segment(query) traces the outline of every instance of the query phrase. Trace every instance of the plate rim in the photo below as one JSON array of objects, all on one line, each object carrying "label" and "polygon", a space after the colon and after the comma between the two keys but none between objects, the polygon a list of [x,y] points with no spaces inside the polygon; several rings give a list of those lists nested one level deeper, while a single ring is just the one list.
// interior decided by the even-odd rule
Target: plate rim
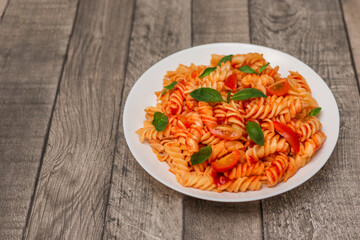
[{"label": "plate rim", "polygon": [[[134,158],[147,173],[152,177],[164,185],[173,190],[188,196],[204,200],[218,202],[250,202],[265,199],[279,195],[292,190],[300,186],[318,173],[329,160],[336,147],[339,135],[340,125],[340,114],[335,96],[334,95],[329,87],[322,77],[309,66],[299,59],[285,52],[272,48],[254,44],[246,43],[224,42],[219,43],[212,43],[199,45],[177,51],[163,58],[159,61],[149,67],[136,81],[131,88],[126,99],[122,118],[123,122],[122,126],[125,139],[128,147]],[[232,45],[238,47],[248,47],[265,49],[286,55],[287,57],[300,62],[306,66],[312,74],[317,75],[327,87],[334,101],[335,105],[333,106],[336,113],[337,128],[335,133],[336,139],[330,147],[332,149],[326,155],[326,159],[321,164],[317,166],[316,170],[302,178],[300,181],[288,187],[275,192],[266,194],[259,197],[248,198],[244,199],[240,197],[236,199],[215,198],[206,196],[197,195],[190,193],[167,182],[159,178],[140,161],[138,159],[138,154],[132,149],[132,145],[129,142],[128,138],[130,133],[126,130],[127,123],[126,114],[129,110],[129,97],[134,94],[134,90],[141,80],[151,69],[155,68],[175,55],[181,54],[187,51],[190,51],[194,49],[205,48],[213,46],[221,46],[223,45]],[[246,194],[246,192],[240,193],[230,193],[233,194]],[[185,189],[194,189],[192,188],[185,187]],[[196,189],[199,191],[205,191],[203,190]],[[179,182],[179,187],[182,187]]]}]

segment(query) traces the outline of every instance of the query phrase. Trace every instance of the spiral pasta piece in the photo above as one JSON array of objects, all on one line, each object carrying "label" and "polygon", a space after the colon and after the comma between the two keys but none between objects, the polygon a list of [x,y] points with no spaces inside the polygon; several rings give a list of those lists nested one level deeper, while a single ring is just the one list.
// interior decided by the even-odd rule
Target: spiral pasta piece
[{"label": "spiral pasta piece", "polygon": [[314,134],[319,131],[322,127],[322,125],[318,118],[317,118],[314,116],[312,116],[306,121],[299,125],[301,126],[298,127],[297,134],[299,135],[300,141],[303,141],[309,138]]},{"label": "spiral pasta piece", "polygon": [[185,86],[183,82],[180,82],[175,85],[175,91],[171,94],[168,106],[166,106],[165,110],[167,114],[171,115],[172,114],[180,114],[182,110],[183,106],[184,97],[183,93],[185,90]]},{"label": "spiral pasta piece", "polygon": [[186,172],[181,177],[180,176],[178,180],[181,185],[185,187],[190,187],[197,188],[202,190],[206,190],[210,191],[216,188],[216,186],[213,181],[213,178],[210,176],[206,176],[195,173]]},{"label": "spiral pasta piece", "polygon": [[266,94],[266,86],[268,86],[274,83],[274,79],[271,76],[267,75],[258,75],[252,74],[250,75],[246,75],[246,76],[242,78],[241,83],[243,87],[248,88],[254,88],[259,90]]},{"label": "spiral pasta piece", "polygon": [[263,175],[265,167],[265,164],[262,162],[258,162],[250,164],[246,163],[240,164],[232,169],[229,175],[229,179],[235,179],[244,177],[248,177],[254,175],[258,176]]},{"label": "spiral pasta piece", "polygon": [[295,84],[297,85],[296,89],[300,89],[299,88],[303,89],[311,94],[311,90],[304,77],[297,72],[290,71],[290,75],[286,78],[293,84]]},{"label": "spiral pasta piece", "polygon": [[227,191],[232,192],[244,192],[248,190],[253,191],[259,190],[260,189],[262,185],[260,176],[254,176],[250,177],[247,177],[239,178],[231,183],[226,189]]},{"label": "spiral pasta piece", "polygon": [[277,135],[270,136],[266,138],[265,137],[265,141],[264,146],[256,145],[253,147],[249,148],[246,152],[246,157],[250,163],[253,161],[259,161],[259,159],[263,158],[272,154],[276,152],[285,152],[289,150],[289,145],[284,138],[283,138],[276,134]]},{"label": "spiral pasta piece", "polygon": [[166,144],[165,145],[165,152],[172,158],[172,162],[176,168],[180,169],[178,170],[189,171],[190,169],[190,168],[187,161],[185,159],[185,155],[183,154],[179,144],[175,143],[168,143]]},{"label": "spiral pasta piece", "polygon": [[140,129],[139,128],[136,132],[139,136],[139,138],[140,142],[144,142],[146,138],[147,139],[152,140],[156,139],[160,139],[165,138],[170,136],[171,127],[169,126],[168,126],[162,131],[158,132],[155,128],[150,121],[144,121],[144,127]]},{"label": "spiral pasta piece", "polygon": [[288,158],[284,153],[283,155],[282,153],[277,156],[276,156],[274,161],[271,163],[270,167],[265,170],[265,174],[268,184],[268,186],[273,186],[277,184],[281,180],[287,169],[289,164],[288,159]]},{"label": "spiral pasta piece", "polygon": [[290,113],[289,117],[293,117],[302,110],[302,101],[294,97],[283,97],[271,96],[273,97],[268,97],[265,101],[261,99],[261,103],[260,101],[259,104],[248,105],[245,118],[251,118],[255,119],[257,118],[261,119],[278,117],[278,115],[283,114]]},{"label": "spiral pasta piece", "polygon": [[198,109],[197,109],[204,124],[206,126],[216,125],[216,117],[212,116],[214,115],[214,113],[213,109],[209,103],[200,101],[198,104]]},{"label": "spiral pasta piece", "polygon": [[186,143],[188,147],[189,152],[195,152],[199,151],[199,147],[198,144],[201,139],[203,124],[199,114],[191,112],[187,116],[187,121],[190,123],[188,135],[187,133]]},{"label": "spiral pasta piece", "polygon": [[310,159],[315,153],[316,150],[322,146],[326,139],[326,135],[321,131],[316,132],[311,138],[307,139],[300,147],[300,153],[296,154],[294,158],[289,158],[289,168],[286,174],[284,179],[286,180],[293,176],[297,170],[303,167]]}]

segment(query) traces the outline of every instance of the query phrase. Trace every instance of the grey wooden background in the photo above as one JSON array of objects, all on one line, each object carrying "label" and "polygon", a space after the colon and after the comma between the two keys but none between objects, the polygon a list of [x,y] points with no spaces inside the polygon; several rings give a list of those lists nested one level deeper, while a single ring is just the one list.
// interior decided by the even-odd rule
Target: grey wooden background
[{"label": "grey wooden background", "polygon": [[[321,0],[317,1],[279,0],[210,0],[25,0],[0,0],[0,239],[261,239],[360,239],[360,146],[360,102],[359,91],[360,55],[360,0]],[[185,196],[162,185],[146,173],[133,158],[123,137],[122,114],[126,98],[132,86],[145,70],[161,59],[179,50],[202,44],[215,42],[243,42],[267,46],[284,51],[302,60],[320,74],[335,95],[341,114],[340,136],[333,154],[323,169],[307,182],[294,190],[273,198],[247,203],[227,204],[204,201]]]}]

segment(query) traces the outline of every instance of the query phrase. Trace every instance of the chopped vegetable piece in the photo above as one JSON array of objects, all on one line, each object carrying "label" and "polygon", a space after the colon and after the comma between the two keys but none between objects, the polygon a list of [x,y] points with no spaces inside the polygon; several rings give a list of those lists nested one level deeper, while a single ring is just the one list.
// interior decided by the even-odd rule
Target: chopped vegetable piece
[{"label": "chopped vegetable piece", "polygon": [[273,84],[267,87],[266,88],[267,92],[271,94],[271,95],[282,96],[288,93],[290,86],[287,80],[283,81],[280,81]]},{"label": "chopped vegetable piece", "polygon": [[226,79],[225,84],[228,87],[233,91],[235,91],[237,86],[237,75],[238,74],[234,73],[232,74]]},{"label": "chopped vegetable piece", "polygon": [[296,153],[298,153],[300,149],[300,143],[296,133],[289,127],[279,122],[275,121],[273,121],[274,125],[276,131],[287,140]]},{"label": "chopped vegetable piece", "polygon": [[234,140],[239,139],[242,135],[242,131],[234,128],[227,125],[219,125],[221,126],[217,126],[214,128],[210,128],[210,131],[213,135],[222,139],[229,140]]},{"label": "chopped vegetable piece", "polygon": [[239,150],[235,150],[235,151],[220,159],[211,162],[211,165],[215,171],[220,172],[224,172],[228,171],[234,167],[240,159],[240,152]]}]

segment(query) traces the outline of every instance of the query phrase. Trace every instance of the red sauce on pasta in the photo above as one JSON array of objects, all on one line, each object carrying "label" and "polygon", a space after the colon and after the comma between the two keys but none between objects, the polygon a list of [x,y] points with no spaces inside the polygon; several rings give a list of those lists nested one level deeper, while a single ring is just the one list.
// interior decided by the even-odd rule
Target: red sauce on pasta
[{"label": "red sauce on pasta", "polygon": [[230,181],[229,178],[226,177],[221,173],[214,171],[213,170],[211,175],[212,177],[214,182],[218,187],[224,184],[225,184]]}]

